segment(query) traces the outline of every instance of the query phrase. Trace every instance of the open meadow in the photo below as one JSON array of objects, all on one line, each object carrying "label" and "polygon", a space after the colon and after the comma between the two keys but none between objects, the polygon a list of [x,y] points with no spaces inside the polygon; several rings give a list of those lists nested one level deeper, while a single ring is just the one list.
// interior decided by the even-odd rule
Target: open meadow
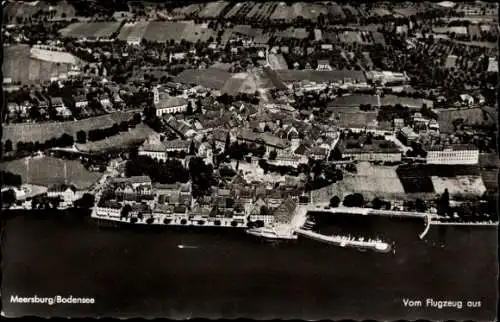
[{"label": "open meadow", "polygon": [[63,73],[70,71],[72,64],[62,63],[64,62],[50,61],[50,57],[45,60],[37,59],[32,55],[30,46],[26,45],[15,45],[11,46],[4,46],[4,58],[2,68],[3,77],[7,78],[11,78],[13,82],[21,82],[21,84],[29,84],[38,83],[42,81],[49,81],[52,77],[56,77]]},{"label": "open meadow", "polygon": [[175,77],[174,81],[180,83],[201,85],[208,88],[217,89],[222,89],[225,83],[230,79],[232,75],[228,72],[222,69],[212,68],[208,68],[203,70],[195,69],[189,69],[185,70]]},{"label": "open meadow", "polygon": [[134,145],[142,143],[146,138],[154,132],[151,128],[144,124],[140,124],[126,132],[120,132],[119,134],[106,138],[102,140],[92,142],[88,141],[87,143],[83,144],[76,144],[76,147],[79,151],[89,153],[108,151],[116,149],[120,149],[128,147]]},{"label": "open meadow", "polygon": [[121,22],[79,22],[71,24],[67,27],[60,30],[60,32],[63,37],[74,38],[108,38],[118,31],[121,25]]},{"label": "open meadow", "polygon": [[42,156],[44,157],[31,157],[0,163],[0,169],[6,171],[21,175],[23,183],[27,183],[49,187],[53,185],[62,184],[72,184],[81,189],[85,189],[98,181],[102,174],[97,172],[90,172],[77,160],[66,160],[50,157]]},{"label": "open meadow", "polygon": [[20,141],[25,142],[38,142],[42,143],[47,140],[60,137],[62,134],[66,133],[73,136],[80,130],[87,131],[95,129],[100,129],[109,127],[116,123],[118,124],[123,121],[127,121],[131,119],[134,114],[130,112],[116,112],[111,114],[75,121],[58,122],[42,123],[27,123],[7,124],[3,126],[3,134],[2,141],[11,140],[14,146]]}]

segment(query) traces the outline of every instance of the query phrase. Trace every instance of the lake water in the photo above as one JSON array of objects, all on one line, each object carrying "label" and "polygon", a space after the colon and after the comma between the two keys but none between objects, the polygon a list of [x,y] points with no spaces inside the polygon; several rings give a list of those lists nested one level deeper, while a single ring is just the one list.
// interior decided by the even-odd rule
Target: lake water
[{"label": "lake water", "polygon": [[[390,320],[397,319],[451,319],[494,320],[497,308],[497,227],[433,227],[423,242],[417,236],[424,228],[422,220],[343,216],[317,219],[322,231],[365,232],[367,236],[378,236],[395,243],[395,253],[384,254],[344,249],[304,239],[275,245],[261,241],[240,231],[222,229],[193,229],[164,227],[160,229],[102,228],[73,213],[63,212],[44,214],[37,212],[17,212],[5,220],[2,243],[3,265],[2,300],[6,316],[32,315],[51,316],[130,316],[182,318],[189,317],[237,318],[364,319]],[[10,295],[35,296],[95,297],[95,304],[79,305],[13,304],[9,302]],[[438,300],[463,301],[464,308],[432,308],[424,306],[427,298]],[[403,299],[423,301],[423,307],[405,307]],[[481,308],[466,308],[467,301],[481,302]],[[178,249],[180,244],[194,247]]]}]

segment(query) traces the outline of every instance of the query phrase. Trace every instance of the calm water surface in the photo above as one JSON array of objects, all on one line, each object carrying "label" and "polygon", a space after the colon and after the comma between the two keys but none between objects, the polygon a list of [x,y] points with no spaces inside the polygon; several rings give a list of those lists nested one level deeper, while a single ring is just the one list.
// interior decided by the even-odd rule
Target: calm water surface
[{"label": "calm water surface", "polygon": [[[74,214],[61,212],[48,215],[19,212],[5,220],[2,244],[3,260],[2,300],[4,313],[9,316],[28,315],[57,316],[160,316],[174,318],[196,317],[225,318],[246,317],[250,318],[353,319],[454,319],[493,320],[496,316],[497,294],[497,227],[433,227],[423,242],[417,238],[424,228],[421,220],[397,219],[343,216],[316,218],[320,231],[349,233],[380,237],[395,243],[395,253],[384,254],[339,248],[304,239],[289,243],[272,244],[258,240],[239,231],[223,230],[184,230],[165,227],[161,229],[123,229],[101,228]],[[94,305],[75,305],[15,304],[9,303],[10,294],[22,296],[54,296],[95,297]],[[464,301],[464,309],[425,308],[426,298]],[[425,301],[423,308],[408,308],[402,303],[404,299]],[[481,301],[481,308],[466,308],[466,301]],[[194,247],[180,249],[180,244]]]}]

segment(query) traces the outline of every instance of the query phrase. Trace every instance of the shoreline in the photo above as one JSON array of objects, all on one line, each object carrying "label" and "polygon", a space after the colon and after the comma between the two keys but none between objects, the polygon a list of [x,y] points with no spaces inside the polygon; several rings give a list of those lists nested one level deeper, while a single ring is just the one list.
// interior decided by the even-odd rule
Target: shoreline
[{"label": "shoreline", "polygon": [[[50,209],[32,209],[18,208],[2,209],[3,216],[2,217],[6,219],[20,212],[25,214],[34,213],[40,213],[44,215],[70,213],[77,214],[81,214],[82,217],[86,217],[104,223],[104,222],[120,224],[127,224],[130,226],[157,226],[178,227],[217,228],[224,228],[247,229],[248,227],[244,224],[240,223],[236,226],[232,226],[231,222],[235,220],[231,218],[201,219],[189,220],[184,217],[177,220],[173,220],[170,223],[156,222],[149,224],[145,220],[132,223],[129,221],[119,220],[107,218],[103,218],[92,216],[92,209],[77,208],[71,207],[66,208]],[[491,221],[466,222],[454,221],[442,221],[433,217],[430,221],[430,226],[469,226],[473,227],[477,226],[481,227],[488,226],[499,226],[499,222]],[[363,215],[363,217],[386,217],[373,213],[368,213],[367,215]],[[412,217],[404,215],[397,216],[393,215],[392,218],[412,218]],[[197,224],[198,220],[203,220],[204,224]],[[215,224],[217,220],[221,222],[220,226]],[[185,224],[180,223],[182,220],[186,220]],[[316,211],[310,211],[314,213]]]}]

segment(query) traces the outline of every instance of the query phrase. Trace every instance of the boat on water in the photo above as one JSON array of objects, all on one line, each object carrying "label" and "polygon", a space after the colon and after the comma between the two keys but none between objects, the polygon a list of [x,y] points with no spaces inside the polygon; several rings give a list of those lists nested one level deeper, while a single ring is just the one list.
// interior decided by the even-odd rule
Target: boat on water
[{"label": "boat on water", "polygon": [[247,229],[246,232],[251,235],[271,240],[294,240],[298,238],[298,237],[292,230],[288,230],[278,229],[276,227],[268,226],[263,227]]},{"label": "boat on water", "polygon": [[345,248],[355,248],[362,251],[369,250],[385,253],[390,252],[392,248],[390,244],[379,239],[370,239],[366,240],[363,238],[356,238],[348,236],[344,236],[336,235],[329,236],[317,233],[309,230],[301,229],[297,229],[296,232],[300,235],[307,238],[326,243],[338,246]]}]

